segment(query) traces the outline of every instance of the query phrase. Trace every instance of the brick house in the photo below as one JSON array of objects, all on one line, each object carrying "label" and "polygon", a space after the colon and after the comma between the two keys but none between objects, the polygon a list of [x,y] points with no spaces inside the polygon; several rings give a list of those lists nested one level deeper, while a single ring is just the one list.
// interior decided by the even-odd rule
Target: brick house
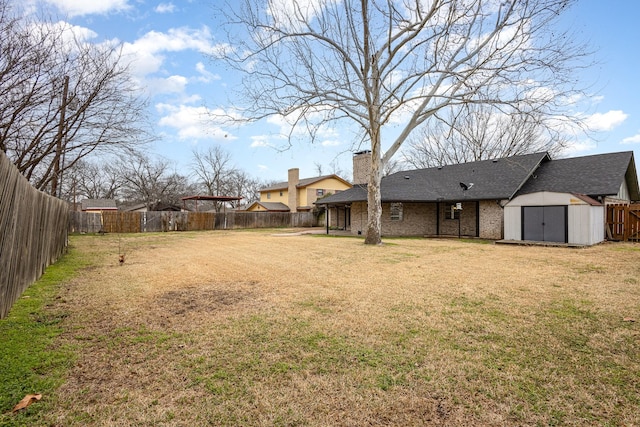
[{"label": "brick house", "polygon": [[[498,240],[506,238],[513,240],[527,240],[536,234],[526,233],[523,223],[535,228],[539,219],[533,214],[540,209],[527,207],[545,205],[545,193],[558,193],[564,195],[554,198],[547,196],[550,204],[563,206],[551,222],[540,221],[540,225],[555,226],[562,231],[548,238],[567,243],[592,244],[604,240],[604,205],[610,201],[628,201],[640,199],[633,152],[623,152],[576,158],[581,160],[552,160],[547,153],[538,153],[431,168],[398,172],[385,177],[381,181],[382,215],[382,233],[386,236],[444,236],[475,237]],[[354,155],[354,188],[315,202],[328,211],[328,226],[348,230],[355,234],[363,234],[366,228],[367,214],[366,170],[370,161],[370,152],[361,152]],[[573,219],[561,221],[560,216],[570,211]]]}]

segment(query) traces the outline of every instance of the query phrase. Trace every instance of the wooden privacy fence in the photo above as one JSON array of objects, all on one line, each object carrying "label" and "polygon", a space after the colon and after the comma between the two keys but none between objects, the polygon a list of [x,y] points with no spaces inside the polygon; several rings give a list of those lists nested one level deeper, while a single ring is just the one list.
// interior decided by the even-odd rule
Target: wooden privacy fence
[{"label": "wooden privacy fence", "polygon": [[68,206],[65,202],[41,192],[32,187],[8,159],[4,153],[0,151],[0,318],[4,318],[13,304],[20,296],[24,290],[42,275],[46,267],[56,261],[67,246]]},{"label": "wooden privacy fence", "polygon": [[114,233],[125,233],[216,230],[231,229],[297,227],[309,227],[320,226],[318,214],[311,212],[288,213],[284,212],[228,212],[224,213],[202,212],[114,212],[106,211],[101,213],[71,212],[69,216],[69,231],[79,233],[97,233],[101,232]]},{"label": "wooden privacy fence", "polygon": [[630,205],[607,205],[607,238],[614,240],[625,241],[640,242],[640,204],[634,204]]}]

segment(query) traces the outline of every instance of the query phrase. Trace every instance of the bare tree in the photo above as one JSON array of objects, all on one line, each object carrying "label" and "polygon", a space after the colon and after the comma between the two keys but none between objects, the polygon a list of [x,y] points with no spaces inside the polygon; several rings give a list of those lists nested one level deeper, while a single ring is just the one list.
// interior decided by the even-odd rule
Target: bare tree
[{"label": "bare tree", "polygon": [[[342,169],[337,161],[337,159],[333,159],[328,166],[330,173],[341,177],[345,177],[345,173]],[[319,162],[314,162],[314,166],[317,174],[317,176],[322,176],[324,169],[323,165]]]},{"label": "bare tree", "polygon": [[[208,195],[214,195],[235,196],[242,197],[242,201],[234,201],[229,203],[233,207],[237,207],[241,204],[251,203],[259,199],[259,190],[261,187],[259,181],[251,177],[245,172],[238,169],[233,165],[231,155],[219,146],[213,146],[204,151],[193,150],[192,171],[199,186],[205,189]],[[223,203],[214,203],[215,210],[219,212],[223,208]]]},{"label": "bare tree", "polygon": [[123,184],[122,171],[110,161],[96,162],[81,160],[72,167],[67,170],[65,181],[62,183],[62,195],[64,199],[76,202],[77,200],[88,199],[117,199],[120,195],[120,191]]},{"label": "bare tree", "polygon": [[552,124],[544,124],[545,115],[515,111],[507,113],[493,109],[488,105],[468,104],[455,109],[449,109],[438,115],[441,119],[431,126],[423,126],[408,142],[408,149],[402,153],[403,162],[417,168],[424,168],[477,161],[545,151],[555,155],[565,148],[567,142]]},{"label": "bare tree", "polygon": [[0,147],[35,187],[60,196],[59,183],[65,171],[80,160],[92,154],[129,150],[148,141],[146,103],[129,74],[119,46],[91,44],[77,37],[71,26],[59,22],[30,20],[16,17],[8,8],[6,0],[0,0],[0,134]]},{"label": "bare tree", "polygon": [[392,159],[390,160],[384,164],[383,175],[383,176],[387,176],[402,170],[403,163],[397,159]]},{"label": "bare tree", "polygon": [[229,176],[236,170],[232,163],[231,155],[219,146],[210,146],[206,151],[200,151],[194,150],[192,160],[191,169],[197,180],[206,190],[208,195],[228,195],[228,187]]},{"label": "bare tree", "polygon": [[235,172],[231,174],[229,182],[230,195],[242,197],[242,200],[230,202],[233,207],[237,207],[241,204],[249,204],[259,200],[260,196],[259,188],[262,188],[259,181],[251,177],[246,173],[237,169]]},{"label": "bare tree", "polygon": [[149,210],[153,210],[160,205],[179,205],[182,197],[192,195],[193,189],[189,184],[188,179],[174,171],[169,161],[161,158],[151,159],[141,154],[136,154],[125,161],[121,160],[117,165],[123,181],[122,194],[126,201],[133,203],[137,202],[145,204]]},{"label": "bare tree", "polygon": [[[238,195],[232,193],[238,189],[233,186],[234,177],[238,172],[232,163],[231,155],[219,146],[217,145],[208,148],[206,151],[193,151],[192,171],[196,178],[198,184],[205,188],[207,195],[216,196]],[[223,205],[217,201],[214,205],[216,212],[220,211]]]},{"label": "bare tree", "polygon": [[450,106],[478,103],[561,115],[566,109],[566,97],[577,92],[573,71],[586,52],[568,34],[552,26],[573,0],[414,0],[401,1],[335,0],[304,2],[296,0],[265,1],[257,0],[239,0],[221,7],[229,42],[217,55],[243,74],[241,102],[245,101],[244,114],[253,120],[277,114],[290,121],[292,129],[305,129],[314,139],[317,132],[337,120],[347,119],[356,123],[362,131],[362,143],[370,146],[372,158],[368,191],[368,219],[365,244],[381,244],[381,205],[380,182],[384,168],[416,128],[438,119],[436,113]]}]

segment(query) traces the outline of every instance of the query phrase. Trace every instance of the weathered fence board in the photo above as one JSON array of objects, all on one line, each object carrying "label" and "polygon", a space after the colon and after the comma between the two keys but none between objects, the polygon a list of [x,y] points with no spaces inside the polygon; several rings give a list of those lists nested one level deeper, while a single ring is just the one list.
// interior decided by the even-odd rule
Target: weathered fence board
[{"label": "weathered fence board", "polygon": [[640,242],[640,204],[634,204],[630,205],[611,205],[607,206],[607,233],[609,238],[613,240]]},{"label": "weathered fence board", "polygon": [[116,212],[106,211],[101,214],[77,212],[72,212],[69,216],[69,230],[80,233],[95,233],[99,232],[120,233],[217,230],[230,229],[256,228],[309,227],[320,226],[318,215],[312,212],[287,213],[279,212],[223,212],[219,213],[207,212]]},{"label": "weathered fence board", "polygon": [[98,213],[78,212],[70,212],[69,225],[69,231],[72,233],[97,233],[103,230],[102,219],[102,215]]},{"label": "weathered fence board", "polygon": [[62,253],[67,245],[68,219],[68,205],[59,199],[49,196],[33,188],[8,159],[4,153],[0,152],[0,318],[6,317],[10,308],[26,288],[41,276],[47,266],[54,262]]},{"label": "weathered fence board", "polygon": [[141,227],[140,216],[134,212],[115,212],[107,211],[102,213],[103,230],[104,232],[113,233],[117,232],[122,233],[136,233],[141,232]]}]

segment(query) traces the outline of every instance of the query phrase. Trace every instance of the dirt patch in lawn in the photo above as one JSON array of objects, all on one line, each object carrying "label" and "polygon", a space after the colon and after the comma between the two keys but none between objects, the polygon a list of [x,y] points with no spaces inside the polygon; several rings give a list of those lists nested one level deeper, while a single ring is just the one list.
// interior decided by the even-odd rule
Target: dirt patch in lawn
[{"label": "dirt patch in lawn", "polygon": [[[640,252],[637,245],[609,244],[583,249],[499,246],[449,240],[387,239],[382,247],[365,246],[360,238],[313,236],[278,237],[273,232],[240,231],[73,237],[73,247],[94,255],[98,262],[67,286],[59,301],[70,314],[64,321],[66,333],[60,343],[78,348],[78,359],[56,398],[57,410],[50,414],[50,425],[150,426],[225,425],[265,426],[280,425],[334,426],[395,425],[638,425],[640,331]],[[126,263],[120,267],[117,253],[126,251]]]},{"label": "dirt patch in lawn", "polygon": [[204,312],[209,313],[213,313],[217,311],[221,311],[240,304],[251,297],[251,293],[236,290],[212,289],[208,289],[206,286],[163,292],[156,300],[160,310],[166,312],[170,315],[180,315],[190,312],[200,313]]}]

